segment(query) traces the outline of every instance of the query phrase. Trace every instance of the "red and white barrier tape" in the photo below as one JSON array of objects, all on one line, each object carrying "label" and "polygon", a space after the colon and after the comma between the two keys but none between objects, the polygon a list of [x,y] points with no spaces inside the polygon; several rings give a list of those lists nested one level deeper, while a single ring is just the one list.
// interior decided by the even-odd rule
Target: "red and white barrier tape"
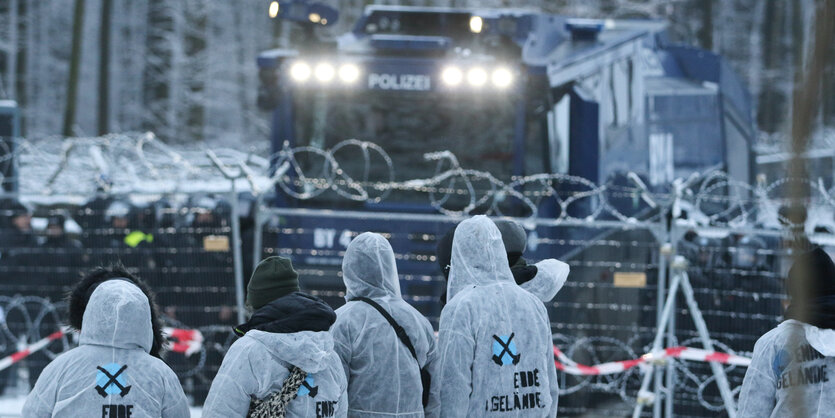
[{"label": "red and white barrier tape", "polygon": [[204,340],[202,333],[198,330],[194,329],[182,329],[166,327],[163,329],[163,333],[171,340],[170,349],[171,351],[183,354],[189,356],[197,352],[202,348],[202,344]]},{"label": "red and white barrier tape", "polygon": [[[162,330],[167,336],[173,340],[169,350],[189,356],[202,349],[203,337],[199,330],[171,328],[166,327]],[[19,351],[12,354],[4,358],[0,359],[0,372],[34,353],[41,350],[52,342],[61,338],[68,332],[69,327],[64,327],[59,330]]]},{"label": "red and white barrier tape", "polygon": [[[553,349],[555,365],[557,369],[571,375],[605,375],[623,372],[643,363],[657,362],[667,358],[676,358],[693,361],[708,362],[717,362],[731,365],[748,366],[752,359],[731,354],[686,347],[672,347],[655,352],[648,353],[636,359],[611,362],[590,366],[584,365],[574,362],[554,345]],[[171,351],[189,356],[202,349],[203,337],[199,330],[193,329],[182,329],[166,327],[162,331],[172,340]],[[60,339],[68,331],[65,327],[17,352],[10,355],[0,360],[0,371],[5,369],[47,346],[50,342]]]},{"label": "red and white barrier tape", "polygon": [[605,375],[623,372],[641,364],[658,362],[666,358],[679,358],[685,360],[705,362],[717,362],[730,365],[749,366],[751,362],[750,358],[725,353],[686,347],[672,347],[655,352],[648,353],[636,359],[603,363],[592,366],[588,366],[577,363],[570,359],[554,345],[554,359],[557,370],[573,375]]},{"label": "red and white barrier tape", "polygon": [[5,369],[47,346],[50,342],[60,339],[66,332],[67,328],[62,328],[61,330],[57,331],[17,352],[10,355],[0,360],[0,371]]}]

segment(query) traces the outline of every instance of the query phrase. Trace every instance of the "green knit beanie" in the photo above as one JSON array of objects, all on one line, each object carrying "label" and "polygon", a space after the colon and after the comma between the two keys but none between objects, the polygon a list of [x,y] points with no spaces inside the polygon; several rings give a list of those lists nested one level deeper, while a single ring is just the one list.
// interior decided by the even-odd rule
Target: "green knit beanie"
[{"label": "green knit beanie", "polygon": [[271,256],[261,261],[254,271],[247,287],[246,304],[249,307],[256,310],[273,301],[288,294],[299,291],[298,273],[293,268],[291,261],[286,258],[278,256]]}]

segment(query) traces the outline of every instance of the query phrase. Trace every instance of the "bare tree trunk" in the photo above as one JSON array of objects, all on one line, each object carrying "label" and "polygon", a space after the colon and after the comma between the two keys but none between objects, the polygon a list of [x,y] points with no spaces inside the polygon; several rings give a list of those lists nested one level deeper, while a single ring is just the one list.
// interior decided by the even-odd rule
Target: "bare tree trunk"
[{"label": "bare tree trunk", "polygon": [[250,112],[251,104],[247,99],[248,95],[247,89],[250,87],[247,79],[246,66],[241,64],[252,58],[249,55],[250,49],[242,46],[246,45],[244,32],[245,22],[250,22],[249,16],[251,12],[249,12],[244,9],[239,9],[235,11],[235,41],[243,47],[238,49],[238,61],[234,67],[238,83],[238,100],[241,108],[239,113],[240,135],[246,137],[250,130],[248,127],[247,118]]},{"label": "bare tree trunk", "polygon": [[75,117],[77,90],[80,63],[81,57],[84,8],[84,0],[75,0],[73,23],[72,45],[66,102],[63,130],[63,136],[72,136]]},{"label": "bare tree trunk", "polygon": [[178,116],[178,110],[181,106],[185,106],[185,97],[186,97],[183,66],[185,59],[185,54],[183,50],[185,18],[184,15],[186,6],[184,2],[174,2],[172,8],[172,21],[173,25],[170,37],[171,53],[168,102],[165,118],[169,140],[175,139],[182,141],[182,134],[180,118]]},{"label": "bare tree trunk", "polygon": [[[814,31],[810,50],[808,52],[808,59],[797,68],[795,80],[795,88],[793,100],[792,141],[792,148],[795,155],[806,151],[815,121],[820,110],[822,83],[825,73],[825,68],[832,54],[831,42],[835,29],[835,0],[820,0],[816,15]],[[805,174],[802,161],[797,161],[793,168],[797,174]]]},{"label": "bare tree trunk", "polygon": [[714,29],[713,20],[713,6],[714,0],[701,0],[702,8],[702,26],[698,33],[698,37],[701,44],[701,47],[707,50],[713,50],[713,33]]},{"label": "bare tree trunk", "polygon": [[19,0],[11,0],[9,15],[9,48],[7,57],[7,80],[8,84],[6,93],[11,100],[17,100],[17,81],[16,77],[17,73],[17,60],[19,48],[18,23],[18,12]]},{"label": "bare tree trunk", "polygon": [[100,31],[100,40],[99,81],[98,120],[98,135],[106,135],[109,131],[109,75],[110,53],[110,35],[113,0],[102,0]]},{"label": "bare tree trunk", "polygon": [[787,69],[785,52],[786,48],[783,41],[783,31],[786,18],[784,11],[786,4],[778,0],[767,0],[765,7],[765,16],[763,21],[762,48],[763,66],[762,70],[763,75],[757,112],[759,128],[767,132],[775,132],[783,128],[783,122],[789,109],[787,94],[781,82],[785,79],[783,75]]}]

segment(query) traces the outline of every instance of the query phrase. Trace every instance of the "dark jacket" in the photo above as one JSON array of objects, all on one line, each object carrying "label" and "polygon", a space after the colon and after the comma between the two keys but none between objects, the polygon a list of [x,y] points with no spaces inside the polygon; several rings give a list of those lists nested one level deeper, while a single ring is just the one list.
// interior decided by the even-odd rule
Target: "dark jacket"
[{"label": "dark jacket", "polygon": [[336,320],[336,315],[332,308],[320,299],[300,292],[295,292],[275,300],[259,309],[253,314],[248,322],[235,327],[234,332],[239,336],[243,336],[249,331],[255,329],[271,333],[292,333],[304,331],[328,331],[330,327]]}]

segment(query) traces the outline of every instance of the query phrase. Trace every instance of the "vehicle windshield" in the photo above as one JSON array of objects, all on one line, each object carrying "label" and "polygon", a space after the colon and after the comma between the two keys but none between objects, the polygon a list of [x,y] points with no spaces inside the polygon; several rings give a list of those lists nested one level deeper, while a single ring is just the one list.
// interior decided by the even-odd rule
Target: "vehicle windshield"
[{"label": "vehicle windshield", "polygon": [[[467,94],[453,95],[447,92],[364,91],[360,92],[299,92],[295,97],[295,130],[298,146],[310,145],[317,148],[331,149],[342,141],[350,139],[373,142],[383,149],[391,159],[394,181],[429,178],[436,174],[437,162],[424,160],[424,153],[450,150],[457,158],[462,168],[488,172],[502,181],[510,182],[513,166],[514,100],[506,96]],[[344,147],[334,154],[340,168],[354,180],[371,182],[389,182],[389,165],[375,152],[369,152],[369,165],[358,147]],[[429,205],[427,192],[406,192],[398,191],[385,198],[386,202]],[[307,171],[315,172],[317,165],[321,168],[321,158],[308,155],[298,158]],[[328,192],[315,199],[313,204],[335,204],[334,193]],[[445,207],[466,205],[466,199],[453,199]],[[451,167],[447,162],[441,170]]]}]

